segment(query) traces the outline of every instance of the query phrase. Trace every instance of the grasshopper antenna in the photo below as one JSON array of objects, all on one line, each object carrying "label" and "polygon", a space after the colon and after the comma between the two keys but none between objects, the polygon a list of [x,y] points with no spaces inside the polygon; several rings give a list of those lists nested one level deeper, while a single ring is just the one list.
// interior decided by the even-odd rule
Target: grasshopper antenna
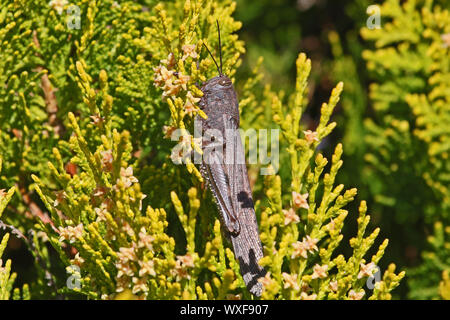
[{"label": "grasshopper antenna", "polygon": [[221,68],[220,70],[219,66],[216,61],[214,57],[209,49],[203,41],[203,44],[207,50],[214,62],[217,68],[218,72],[220,76],[222,75]]},{"label": "grasshopper antenna", "polygon": [[219,48],[220,64],[220,75],[224,74],[223,73],[222,66],[222,49],[221,42],[220,29],[218,20],[216,20],[218,32]]}]

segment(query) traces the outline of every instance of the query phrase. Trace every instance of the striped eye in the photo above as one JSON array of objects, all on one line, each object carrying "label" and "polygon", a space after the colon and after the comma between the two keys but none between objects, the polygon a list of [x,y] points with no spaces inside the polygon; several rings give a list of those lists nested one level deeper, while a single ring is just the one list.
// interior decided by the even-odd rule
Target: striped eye
[{"label": "striped eye", "polygon": [[231,82],[228,78],[224,78],[226,79],[223,79],[219,81],[219,85],[223,86],[227,86],[231,84]]}]

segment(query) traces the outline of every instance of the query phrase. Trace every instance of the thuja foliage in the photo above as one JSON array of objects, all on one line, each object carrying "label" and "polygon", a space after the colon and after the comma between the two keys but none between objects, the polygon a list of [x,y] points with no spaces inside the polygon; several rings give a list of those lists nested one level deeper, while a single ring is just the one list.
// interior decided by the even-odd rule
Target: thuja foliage
[{"label": "thuja foliage", "polygon": [[[322,106],[320,122],[315,131],[304,130],[300,120],[307,104],[307,81],[312,62],[303,54],[298,55],[296,89],[289,97],[263,86],[257,71],[248,79],[234,79],[245,44],[234,34],[242,25],[231,17],[236,5],[231,1],[186,1],[156,3],[143,1],[76,1],[80,24],[78,29],[69,1],[25,1],[27,5],[7,0],[0,14],[1,68],[0,76],[5,86],[0,86],[0,153],[5,162],[3,185],[16,185],[17,192],[1,219],[26,236],[19,237],[33,254],[37,276],[23,291],[23,297],[46,298],[81,296],[92,299],[230,299],[253,298],[247,291],[226,234],[221,229],[216,206],[195,164],[173,148],[177,143],[192,151],[201,152],[192,130],[195,117],[205,117],[198,105],[202,93],[197,86],[218,73],[213,62],[203,47],[204,43],[217,55],[216,19],[221,23],[224,71],[239,88],[242,128],[281,128],[281,170],[265,176],[258,175],[260,166],[251,167],[260,232],[265,256],[260,262],[268,272],[263,281],[263,299],[389,299],[405,272],[396,273],[393,264],[377,279],[377,266],[389,242],[385,240],[375,247],[379,229],[367,232],[369,219],[365,202],[361,202],[358,213],[349,213],[343,208],[356,197],[356,189],[345,190],[343,185],[335,185],[336,174],[342,165],[343,146],[338,143],[330,162],[316,149],[337,124],[329,121],[344,86],[340,82],[332,92],[329,101]],[[348,240],[351,255],[342,254],[342,228],[348,219],[357,220],[356,235]],[[13,278],[7,271],[6,284],[0,287],[3,292],[11,292]],[[0,195],[1,208],[13,197],[11,189],[6,198]],[[182,129],[183,135],[170,139],[175,129]]]},{"label": "thuja foliage", "polygon": [[363,27],[361,34],[365,40],[373,42],[375,49],[363,51],[363,55],[372,78],[369,95],[374,109],[375,117],[365,121],[367,149],[366,160],[370,165],[370,185],[377,197],[378,202],[395,208],[395,219],[404,226],[420,225],[424,226],[422,233],[408,238],[420,248],[421,239],[427,234],[435,233],[428,237],[428,246],[422,254],[422,265],[409,274],[410,298],[439,298],[439,285],[442,273],[450,270],[450,264],[448,227],[450,220],[450,163],[449,159],[450,137],[450,128],[448,124],[450,120],[450,92],[448,88],[450,76],[450,12],[445,1],[410,1],[386,0],[381,7],[383,22],[382,28],[371,30]]},{"label": "thuja foliage", "polygon": [[[308,76],[311,69],[311,62],[304,54],[300,54],[297,60],[297,72],[296,91],[287,103],[282,103],[280,96],[274,94],[272,102],[273,120],[280,126],[289,156],[291,172],[288,182],[291,194],[283,194],[281,176],[273,175],[267,176],[264,182],[268,205],[261,213],[261,236],[265,250],[265,256],[260,262],[270,271],[263,281],[266,289],[263,293],[263,298],[275,298],[279,296],[289,299],[360,299],[367,294],[364,288],[368,277],[372,275],[389,241],[384,240],[374,255],[368,261],[364,258],[378,235],[379,228],[366,236],[365,232],[370,219],[366,214],[367,208],[365,202],[361,202],[359,210],[357,235],[348,241],[353,252],[350,257],[334,253],[343,239],[341,232],[348,212],[342,208],[354,199],[357,189],[344,190],[344,185],[334,186],[335,177],[342,164],[342,144],[336,146],[328,173],[322,175],[328,160],[316,151],[317,146],[337,125],[333,122],[329,123],[330,117],[343,88],[343,83],[339,83],[332,92],[329,101],[322,105],[320,122],[315,131],[302,131],[299,122],[306,104],[305,97]],[[404,273],[394,274],[395,266],[391,265],[384,274],[383,280],[377,283],[369,299],[389,299],[391,290],[397,286]]]},{"label": "thuja foliage", "polygon": [[[30,295],[28,285],[23,285],[22,295],[19,288],[15,288],[13,291],[13,285],[17,275],[16,273],[11,273],[11,260],[9,259],[3,262],[2,257],[8,242],[11,233],[7,233],[1,238],[0,245],[0,300],[7,300],[11,298],[16,299],[29,299]],[[5,208],[13,195],[15,191],[15,187],[11,187],[7,192],[5,189],[0,189],[0,219]],[[0,220],[0,230],[7,230],[12,229],[12,232],[18,234],[20,237],[20,232],[13,227],[6,225]],[[0,174],[2,167],[2,159],[0,156]]]}]

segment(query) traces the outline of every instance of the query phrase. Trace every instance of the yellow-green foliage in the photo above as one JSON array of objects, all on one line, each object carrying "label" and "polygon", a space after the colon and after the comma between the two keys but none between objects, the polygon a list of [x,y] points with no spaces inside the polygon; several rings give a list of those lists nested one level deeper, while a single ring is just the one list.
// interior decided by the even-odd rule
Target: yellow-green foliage
[{"label": "yellow-green foliage", "polygon": [[[320,122],[315,132],[300,130],[299,121],[305,106],[305,92],[311,63],[304,54],[300,54],[297,60],[297,74],[296,91],[285,107],[277,96],[273,95],[273,120],[280,125],[290,159],[291,174],[290,185],[291,194],[283,194],[280,176],[268,175],[264,182],[269,205],[261,214],[261,238],[264,245],[265,255],[261,262],[269,272],[264,281],[266,290],[263,294],[263,298],[308,299],[360,299],[365,295],[364,284],[383,254],[388,243],[386,239],[380,246],[377,253],[367,262],[364,257],[379,233],[379,229],[374,230],[369,236],[365,237],[365,232],[370,218],[366,214],[366,205],[364,201],[360,204],[357,236],[349,240],[354,254],[347,259],[341,254],[337,255],[333,253],[343,239],[341,232],[348,212],[342,208],[356,196],[356,189],[350,189],[343,193],[344,185],[333,186],[337,172],[341,166],[342,144],[336,147],[332,160],[330,172],[321,177],[328,160],[315,151],[321,140],[332,131],[336,123],[328,123],[343,87],[342,82],[332,91],[329,102],[322,105]],[[395,276],[393,264],[375,288],[370,299],[383,299],[390,298],[389,292],[397,286],[404,273]],[[288,267],[284,266],[285,261]]]},{"label": "yellow-green foliage", "polygon": [[[10,235],[11,234],[7,233],[1,238],[0,245],[0,300],[6,300],[10,299],[12,290],[13,292],[13,298],[16,300],[21,298],[21,294],[20,289],[16,288],[13,290],[13,285],[17,275],[16,273],[11,273],[11,260],[9,259],[4,262],[3,263],[2,256],[7,245]],[[0,189],[0,219],[2,215],[2,214],[8,203],[11,199],[15,191],[15,187],[11,187],[6,193],[4,189]],[[29,299],[30,295],[29,296],[28,285],[23,285],[22,298],[25,299]],[[1,220],[0,221],[0,230],[8,228],[8,226],[3,224]],[[0,174],[2,167],[2,159],[0,156]]]},{"label": "yellow-green foliage", "polygon": [[439,292],[442,298],[446,300],[450,300],[450,280],[449,276],[448,271],[444,271],[442,276],[443,278],[443,279],[440,283],[439,288]]},{"label": "yellow-green foliage", "polygon": [[[288,97],[262,86],[256,67],[252,77],[241,82],[234,78],[245,46],[234,33],[242,26],[231,17],[236,5],[233,1],[177,1],[144,6],[138,1],[75,1],[81,11],[82,29],[66,28],[67,6],[59,8],[44,1],[33,2],[31,9],[9,0],[1,14],[2,40],[7,50],[0,54],[4,79],[17,79],[5,86],[0,106],[3,110],[15,104],[13,120],[0,122],[4,147],[0,152],[8,159],[7,182],[19,182],[18,211],[8,210],[8,220],[25,231],[31,225],[36,232],[32,241],[41,281],[31,291],[36,297],[81,296],[94,299],[222,299],[251,298],[240,275],[239,266],[221,229],[216,207],[195,164],[175,165],[172,160],[178,160],[171,148],[176,144],[166,138],[174,128],[191,132],[195,115],[205,116],[196,104],[202,94],[196,85],[217,74],[216,68],[202,45],[206,44],[217,55],[216,19],[220,21],[222,35],[224,71],[240,87],[242,128],[280,128],[282,133],[280,155],[283,170],[263,178],[253,176],[258,165],[250,170],[255,184],[255,204],[265,255],[261,262],[269,272],[263,281],[265,299],[389,299],[405,272],[396,273],[392,264],[370,294],[365,284],[383,255],[388,242],[384,239],[370,258],[366,253],[374,245],[379,229],[366,234],[369,218],[365,202],[361,202],[358,215],[349,213],[343,208],[356,197],[356,189],[345,190],[343,185],[334,186],[336,175],[342,163],[343,146],[338,144],[332,157],[330,170],[323,175],[328,160],[316,149],[337,124],[329,121],[343,88],[343,82],[336,85],[328,102],[322,105],[320,122],[315,131],[304,130],[300,120],[306,107],[307,81],[312,62],[303,54],[298,55],[295,93]],[[358,222],[358,233],[349,241],[352,252],[347,256],[339,252],[343,238],[342,231],[347,215]],[[59,292],[44,291],[42,280],[56,278],[50,272],[51,267],[66,272],[67,281],[61,276],[51,283]],[[32,203],[25,201],[36,192],[42,203],[24,223],[22,215]],[[52,266],[46,247],[47,242],[56,250],[59,260]],[[186,145],[198,150],[197,143],[188,132]],[[12,146],[20,146],[20,157],[15,158]],[[13,67],[19,57],[26,65]],[[33,26],[34,37],[30,37],[29,26]]]},{"label": "yellow-green foliage", "polygon": [[[226,293],[236,287],[238,282],[243,287],[243,279],[235,280],[238,266],[230,249],[224,249],[218,221],[214,224],[214,233],[210,235],[211,240],[206,243],[203,255],[196,251],[194,238],[197,212],[200,205],[197,195],[197,189],[191,188],[187,193],[189,200],[189,212],[186,214],[175,192],[171,192],[171,199],[186,234],[187,242],[186,255],[175,255],[175,240],[165,233],[168,224],[165,210],[149,207],[142,213],[142,201],[145,197],[140,190],[140,185],[134,176],[132,167],[127,164],[131,151],[128,131],[121,134],[114,130],[111,134],[101,136],[103,143],[93,154],[87,149],[83,135],[73,114],[69,114],[75,135],[70,142],[70,146],[77,154],[70,160],[86,170],[71,177],[65,172],[58,149],[53,150],[58,163],[57,167],[49,163],[54,179],[62,189],[53,192],[42,186],[36,186],[38,192],[52,216],[52,224],[40,224],[53,246],[59,250],[61,257],[68,267],[67,271],[80,278],[80,288],[72,289],[95,299],[103,299],[131,297],[135,295],[141,298],[157,299],[224,298]],[[197,282],[199,274],[208,269],[217,277],[211,277],[212,283],[206,282],[201,285]],[[62,250],[70,244],[78,252],[70,260]],[[81,275],[73,273],[72,265],[80,266]],[[34,181],[40,184],[39,177],[33,176]],[[217,288],[217,293],[212,293],[212,287]],[[226,260],[232,269],[227,269]],[[128,291],[132,294],[125,295]]]},{"label": "yellow-green foliage", "polygon": [[[380,29],[371,30],[364,28],[361,32],[363,37],[367,40],[375,41],[376,50],[363,52],[368,68],[375,73],[380,80],[385,80],[388,74],[396,74],[394,80],[371,84],[370,94],[374,107],[383,124],[379,127],[373,122],[367,122],[367,126],[374,137],[370,140],[378,149],[379,157],[366,156],[374,167],[386,174],[391,174],[402,170],[403,163],[412,158],[419,163],[413,168],[418,177],[428,184],[441,204],[443,214],[448,218],[450,199],[449,160],[450,136],[449,126],[439,124],[450,122],[450,114],[447,107],[450,100],[450,94],[447,87],[450,75],[449,49],[448,36],[450,32],[450,12],[440,6],[434,1],[406,1],[402,6],[398,0],[385,1],[381,9],[383,16],[391,19]],[[389,161],[390,167],[383,165],[396,153],[397,161]],[[425,208],[428,214],[431,209]],[[422,159],[427,163],[421,163]]]},{"label": "yellow-green foliage", "polygon": [[[4,267],[1,259],[0,268],[0,300],[5,300],[9,299],[11,290],[17,274],[10,274],[11,268],[11,260],[7,260]],[[3,238],[0,244],[0,258],[6,246],[9,238],[9,233],[3,237]]]},{"label": "yellow-green foliage", "polygon": [[[365,124],[368,131],[367,141],[370,151],[365,157],[370,164],[371,174],[370,181],[381,181],[373,184],[379,202],[395,208],[395,219],[404,226],[422,221],[428,222],[427,232],[431,233],[435,223],[435,235],[430,237],[429,248],[422,255],[424,262],[418,269],[411,273],[410,296],[416,298],[438,298],[439,275],[445,270],[450,270],[450,257],[444,229],[450,222],[450,163],[449,159],[450,143],[450,93],[448,86],[450,79],[450,12],[446,6],[447,1],[420,0],[410,0],[402,2],[397,0],[386,0],[381,7],[381,13],[384,19],[382,28],[371,30],[363,27],[361,34],[365,40],[374,41],[375,49],[362,52],[375,81],[370,85],[370,95],[376,115],[376,120],[367,120]],[[421,237],[416,245],[420,246]]]},{"label": "yellow-green foliage", "polygon": [[[0,300],[5,300],[9,299],[11,290],[17,274],[10,274],[11,268],[11,260],[7,260],[3,266],[3,262],[1,258],[6,247],[9,237],[8,233],[4,235],[0,243]],[[0,219],[3,212],[14,192],[14,188],[11,188],[7,194],[4,189],[0,189]],[[1,173],[2,162],[2,158],[0,158],[0,171]]]}]

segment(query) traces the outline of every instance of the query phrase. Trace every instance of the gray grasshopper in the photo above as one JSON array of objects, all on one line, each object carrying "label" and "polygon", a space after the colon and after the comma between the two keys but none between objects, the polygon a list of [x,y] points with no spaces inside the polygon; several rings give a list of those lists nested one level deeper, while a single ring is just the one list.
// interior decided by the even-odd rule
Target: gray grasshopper
[{"label": "gray grasshopper", "polygon": [[196,118],[202,124],[202,144],[203,156],[200,170],[216,200],[225,232],[232,242],[234,253],[240,264],[240,271],[249,291],[256,296],[260,296],[262,291],[262,284],[257,280],[264,276],[266,272],[257,262],[264,256],[258,230],[251,190],[245,160],[245,153],[239,133],[239,127],[240,123],[238,102],[236,93],[230,79],[222,73],[222,60],[219,24],[217,23],[219,38],[220,67],[207,47],[205,46],[217,67],[219,75],[207,81],[201,88],[203,95],[198,105],[208,117],[206,120],[200,117]]}]

